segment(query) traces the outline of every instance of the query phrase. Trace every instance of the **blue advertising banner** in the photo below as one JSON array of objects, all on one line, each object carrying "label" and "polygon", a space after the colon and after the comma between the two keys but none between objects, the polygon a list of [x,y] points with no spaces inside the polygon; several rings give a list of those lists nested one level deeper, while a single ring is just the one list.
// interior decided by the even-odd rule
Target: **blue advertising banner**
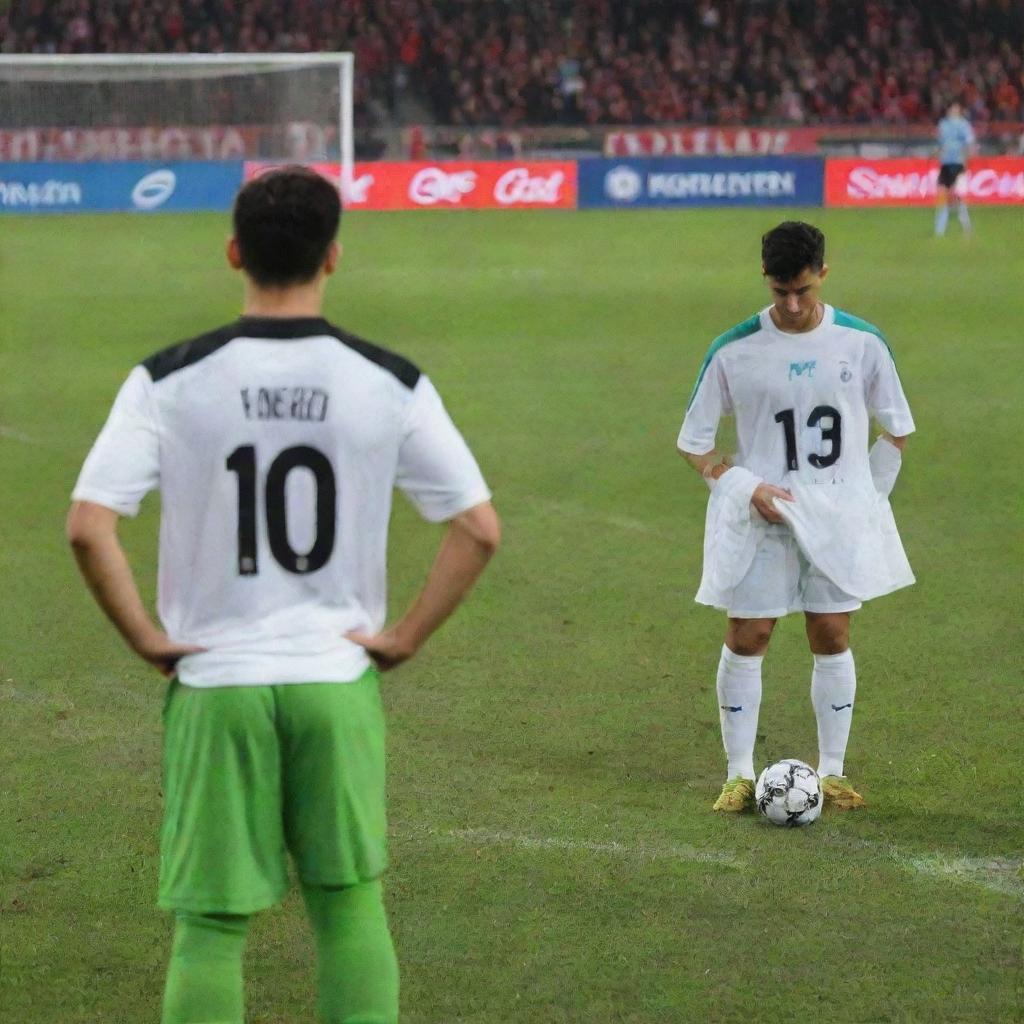
[{"label": "blue advertising banner", "polygon": [[0,163],[0,213],[131,211],[137,212],[228,210],[244,176],[242,161],[216,162],[195,162]]},{"label": "blue advertising banner", "polygon": [[636,207],[823,205],[824,160],[816,157],[717,158],[587,159],[579,161],[579,208]]}]

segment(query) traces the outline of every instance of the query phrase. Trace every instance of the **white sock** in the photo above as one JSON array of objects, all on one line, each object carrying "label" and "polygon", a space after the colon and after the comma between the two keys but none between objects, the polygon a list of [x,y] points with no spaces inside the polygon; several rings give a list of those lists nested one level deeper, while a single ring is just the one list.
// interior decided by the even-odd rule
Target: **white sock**
[{"label": "white sock", "polygon": [[935,223],[935,233],[938,237],[944,235],[947,226],[949,214],[948,205],[943,205],[938,208],[936,212]]},{"label": "white sock", "polygon": [[971,223],[967,207],[965,203],[961,201],[957,205],[959,223],[965,232],[969,232],[971,228]]},{"label": "white sock", "polygon": [[851,650],[835,655],[815,655],[811,689],[811,698],[817,721],[819,749],[818,775],[842,775],[845,755],[851,724],[856,688],[855,665]]},{"label": "white sock", "polygon": [[762,688],[761,671],[763,656],[741,656],[723,646],[717,674],[717,693],[723,742],[728,760],[727,779],[738,777],[754,780],[753,758]]}]

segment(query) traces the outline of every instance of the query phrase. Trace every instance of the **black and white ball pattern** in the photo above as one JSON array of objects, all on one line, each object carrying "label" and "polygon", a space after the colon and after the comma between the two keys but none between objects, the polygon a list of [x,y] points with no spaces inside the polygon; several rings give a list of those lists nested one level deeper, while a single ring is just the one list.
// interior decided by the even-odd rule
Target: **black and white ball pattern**
[{"label": "black and white ball pattern", "polygon": [[756,806],[759,812],[774,824],[787,827],[796,827],[811,823],[820,816],[823,799],[819,776],[808,764],[796,759],[784,759],[765,768],[758,778],[755,789]]}]

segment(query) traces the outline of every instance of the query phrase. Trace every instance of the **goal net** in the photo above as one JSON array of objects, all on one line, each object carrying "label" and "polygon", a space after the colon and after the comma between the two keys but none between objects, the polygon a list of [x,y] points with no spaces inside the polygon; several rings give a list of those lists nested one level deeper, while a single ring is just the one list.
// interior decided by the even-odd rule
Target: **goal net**
[{"label": "goal net", "polygon": [[0,161],[181,160],[258,160],[276,162],[337,162],[341,169],[341,183],[350,184],[353,160],[353,57],[347,53],[186,54],[0,55]]}]

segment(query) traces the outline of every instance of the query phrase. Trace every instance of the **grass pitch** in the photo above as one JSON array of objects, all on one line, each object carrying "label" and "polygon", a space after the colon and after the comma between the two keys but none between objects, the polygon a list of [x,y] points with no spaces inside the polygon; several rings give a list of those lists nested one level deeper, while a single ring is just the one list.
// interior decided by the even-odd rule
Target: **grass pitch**
[{"label": "grass pitch", "polygon": [[[823,297],[881,326],[893,346],[918,424],[892,501],[919,584],[867,606],[853,621],[860,690],[847,767],[871,808],[792,832],[710,814],[724,772],[713,683],[724,619],[691,601],[699,578],[705,488],[673,450],[687,396],[709,340],[769,301],[758,274],[759,238],[785,211],[353,215],[343,224],[344,262],[329,291],[327,316],[414,359],[431,375],[478,456],[505,522],[505,545],[469,603],[415,662],[388,676],[392,865],[385,886],[402,968],[403,1020],[412,1024],[662,1024],[666,1022],[1007,1022],[1021,1020],[1022,787],[1020,444],[1024,425],[1019,302],[1024,234],[1017,211],[975,209],[976,237],[930,238],[930,211],[859,212],[797,211],[826,230],[832,269]],[[68,491],[129,367],[155,349],[235,317],[240,286],[222,262],[225,216],[7,218],[0,222],[0,439],[3,604],[0,616],[0,1019],[23,1024],[157,1021],[172,921],[155,908],[160,792],[160,709],[166,683],[127,653],[86,595],[61,535]],[[313,1020],[312,945],[296,896],[254,919],[246,963],[251,1023]],[[782,621],[767,659],[757,760],[816,757],[808,656],[798,616]],[[398,501],[391,543],[392,609],[404,607],[427,569],[438,534]],[[154,593],[157,501],[123,529],[144,592]]]}]

